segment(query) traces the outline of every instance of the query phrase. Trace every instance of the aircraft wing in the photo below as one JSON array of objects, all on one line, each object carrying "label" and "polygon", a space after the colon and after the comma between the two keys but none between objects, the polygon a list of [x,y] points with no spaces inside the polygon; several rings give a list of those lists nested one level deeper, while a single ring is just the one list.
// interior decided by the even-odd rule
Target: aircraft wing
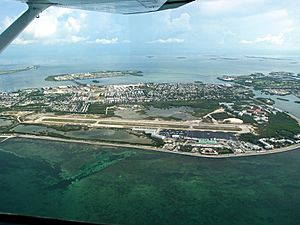
[{"label": "aircraft wing", "polygon": [[164,9],[175,8],[195,0],[18,0],[30,4],[47,4],[54,5],[60,7],[79,9],[93,11],[108,12],[112,13],[127,14],[144,13],[163,10]]},{"label": "aircraft wing", "polygon": [[93,11],[106,12],[124,14],[131,14],[152,12],[175,8],[179,7],[195,0],[18,0],[28,5],[28,9],[9,27],[0,35],[0,53],[29,25],[32,20],[37,17],[41,12],[49,7],[60,7],[78,9]]}]

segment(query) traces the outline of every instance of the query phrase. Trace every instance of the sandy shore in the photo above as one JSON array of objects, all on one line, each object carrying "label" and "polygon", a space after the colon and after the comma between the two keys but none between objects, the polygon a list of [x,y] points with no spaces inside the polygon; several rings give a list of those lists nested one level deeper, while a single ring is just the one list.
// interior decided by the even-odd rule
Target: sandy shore
[{"label": "sandy shore", "polygon": [[180,152],[176,151],[170,151],[150,146],[138,145],[128,144],[116,143],[96,141],[86,140],[73,139],[69,139],[54,137],[46,136],[42,136],[23,134],[16,134],[12,135],[4,135],[2,136],[8,139],[11,138],[19,138],[34,139],[54,141],[85,144],[98,145],[104,146],[119,147],[131,148],[138,149],[147,150],[166,153],[173,154],[183,155],[195,157],[208,158],[229,158],[240,157],[257,156],[262,155],[273,154],[300,149],[300,143],[286,147],[276,149],[272,150],[256,152],[252,152],[236,154],[209,155],[203,155],[199,153]]}]

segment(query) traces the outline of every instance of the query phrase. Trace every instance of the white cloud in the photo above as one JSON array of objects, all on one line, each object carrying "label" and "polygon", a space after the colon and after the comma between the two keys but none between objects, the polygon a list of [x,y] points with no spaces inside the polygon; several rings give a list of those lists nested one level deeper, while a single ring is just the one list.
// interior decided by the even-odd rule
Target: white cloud
[{"label": "white cloud", "polygon": [[149,42],[150,43],[158,43],[162,44],[177,43],[182,43],[186,40],[178,38],[169,38],[167,39],[160,39]]},{"label": "white cloud", "polygon": [[[300,22],[297,10],[300,6],[298,1],[290,0],[286,2],[267,0],[200,0],[176,10],[148,14],[124,16],[120,15],[55,8],[50,8],[43,12],[40,16],[14,43],[22,45],[31,44],[90,43],[107,45],[117,43],[118,46],[131,40],[136,44],[151,43],[157,43],[158,46],[185,43],[193,48],[219,50],[221,46],[225,49],[247,49],[247,44],[250,49],[267,48],[272,49],[299,48],[299,26]],[[2,7],[0,24],[1,28],[7,27],[20,12],[18,8],[11,10],[7,10]]]},{"label": "white cloud", "polygon": [[4,17],[0,23],[0,33],[1,33],[13,23],[14,19],[11,17],[8,16]]},{"label": "white cloud", "polygon": [[5,20],[2,22],[3,26],[4,30],[5,29],[10,26],[13,21],[13,19],[7,16],[3,19]]},{"label": "white cloud", "polygon": [[165,21],[166,25],[169,29],[180,30],[190,30],[191,28],[190,21],[191,17],[190,14],[186,13],[184,13],[180,14],[180,16],[176,18],[172,18],[170,14],[170,13],[166,15]]},{"label": "white cloud", "polygon": [[[89,38],[87,37],[73,35],[71,36],[64,37],[62,38],[58,38],[46,40],[43,41],[42,44],[50,45],[63,44],[71,44],[83,42],[87,42]],[[38,41],[36,40],[23,40],[23,45],[27,44],[31,44],[38,43]],[[18,44],[22,44],[20,43],[15,43]]]},{"label": "white cloud", "polygon": [[130,44],[133,42],[129,40],[119,40],[119,38],[117,37],[115,37],[110,39],[104,38],[98,38],[92,41],[86,41],[86,43],[93,44],[107,45],[116,44]]},{"label": "white cloud", "polygon": [[[12,44],[22,45],[35,44],[35,43],[51,45],[53,44],[68,43],[77,43],[82,42],[88,40],[88,37],[84,37],[83,35],[78,35],[85,23],[86,13],[81,13],[75,10],[60,8],[50,8],[43,12],[37,20],[36,18]],[[6,27],[12,23],[13,19],[6,17],[3,23],[5,27]]]},{"label": "white cloud", "polygon": [[38,20],[34,20],[37,22],[34,22],[29,26],[25,29],[25,33],[32,35],[33,37],[38,39],[41,38],[49,37],[55,34],[57,30],[58,24],[57,19],[55,19],[48,17],[43,17]]},{"label": "white cloud", "polygon": [[271,35],[269,34],[265,36],[259,37],[258,37],[254,40],[241,40],[240,43],[243,44],[249,44],[264,43],[268,43],[276,45],[283,45],[284,43],[284,36],[282,33],[278,35]]},{"label": "white cloud", "polygon": [[[117,23],[115,18],[121,15],[116,15],[108,13],[101,13],[97,12],[93,17],[93,19],[89,21],[89,24],[96,28],[95,33],[101,34],[105,33],[107,35],[115,35],[120,34],[124,27]],[[123,21],[126,22],[125,17],[123,17]]]},{"label": "white cloud", "polygon": [[82,19],[84,19],[88,16],[87,15],[85,12],[81,12],[79,15],[79,17]]},{"label": "white cloud", "polygon": [[53,36],[59,31],[59,29],[63,27],[60,21],[61,17],[71,14],[73,11],[69,9],[55,8],[51,8],[47,10],[42,14],[41,15],[39,19],[35,19],[25,30],[25,33],[27,33],[27,35],[31,35],[35,38],[39,39],[40,38],[45,38]]},{"label": "white cloud", "polygon": [[73,35],[69,38],[69,43],[77,43],[82,42],[88,40],[88,37],[85,37]]},{"label": "white cloud", "polygon": [[[120,43],[130,43],[130,40],[119,41],[117,37],[114,37],[110,39],[101,38],[92,41],[84,33],[86,27],[97,27],[97,29],[89,29],[94,37],[102,33],[115,35],[120,31],[121,27],[112,19],[112,15],[108,14],[98,13],[92,17],[85,12],[82,12],[78,10],[59,8],[53,8],[46,9],[40,16],[39,19],[35,19],[13,43],[17,45],[43,44],[48,45],[61,44],[85,42],[86,43],[94,43],[106,45]],[[1,25],[6,28],[12,23],[14,19],[6,16]],[[95,37],[91,38],[95,39]]]},{"label": "white cloud", "polygon": [[[260,14],[252,16],[247,18],[247,21],[249,21],[248,26],[252,32],[257,34],[253,36],[257,38],[251,39],[245,38],[240,41],[241,44],[247,44],[268,43],[274,45],[284,45],[288,38],[289,34],[295,30],[294,22],[288,11],[284,9],[279,10],[275,10]],[[240,22],[245,22],[245,20]]]},{"label": "white cloud", "polygon": [[118,43],[118,38],[116,37],[109,39],[101,38],[103,39],[97,39],[93,42],[95,43],[105,45],[114,44]]},{"label": "white cloud", "polygon": [[17,38],[13,41],[13,44],[20,45],[27,45],[36,43],[36,40],[27,40],[29,39],[25,40],[23,38],[19,37]]},{"label": "white cloud", "polygon": [[81,27],[81,23],[80,19],[82,18],[77,19],[71,16],[70,18],[69,16],[65,24],[66,26],[69,31],[69,32],[73,32],[78,33],[80,31]]}]

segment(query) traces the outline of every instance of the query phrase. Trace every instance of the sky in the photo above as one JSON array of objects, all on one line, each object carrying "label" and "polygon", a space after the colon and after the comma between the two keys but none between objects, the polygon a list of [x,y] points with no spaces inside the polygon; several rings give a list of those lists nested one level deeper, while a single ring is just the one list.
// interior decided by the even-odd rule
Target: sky
[{"label": "sky", "polygon": [[[103,51],[128,52],[136,51],[145,53],[170,52],[209,52],[213,53],[224,52],[270,51],[279,52],[300,50],[300,1],[292,0],[197,0],[180,8],[159,12],[135,15],[122,15],[51,7],[43,12],[13,43],[7,50],[5,54],[34,50],[45,52],[52,52],[60,50],[66,52],[73,52],[77,50],[87,50],[98,49]],[[2,0],[0,10],[0,33],[26,9],[27,5],[15,0]]]}]

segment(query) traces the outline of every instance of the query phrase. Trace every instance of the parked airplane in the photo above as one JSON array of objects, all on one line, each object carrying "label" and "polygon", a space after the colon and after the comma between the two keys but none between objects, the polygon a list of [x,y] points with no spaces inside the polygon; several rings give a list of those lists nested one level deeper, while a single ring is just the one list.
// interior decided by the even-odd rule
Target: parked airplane
[{"label": "parked airplane", "polygon": [[95,11],[115,13],[124,14],[131,14],[152,12],[175,8],[179,7],[195,0],[18,0],[25,3],[28,5],[28,9],[15,21],[0,35],[0,53],[37,17],[38,18],[40,13],[49,7],[60,7],[86,10]]}]

